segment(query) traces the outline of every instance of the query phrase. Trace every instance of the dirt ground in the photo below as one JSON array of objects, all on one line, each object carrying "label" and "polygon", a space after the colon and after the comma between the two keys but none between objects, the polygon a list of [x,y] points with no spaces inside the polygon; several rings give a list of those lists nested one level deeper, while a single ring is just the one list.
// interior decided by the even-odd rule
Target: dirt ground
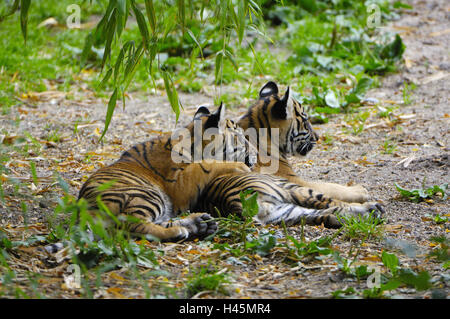
[{"label": "dirt ground", "polygon": [[[361,109],[370,113],[360,134],[350,134],[351,126],[348,115],[341,114],[331,117],[329,123],[313,126],[319,134],[330,136],[330,141],[322,140],[306,158],[291,158],[292,163],[299,175],[309,179],[338,182],[343,184],[360,183],[370,191],[372,199],[381,201],[388,212],[383,240],[368,240],[361,248],[358,259],[374,265],[382,266],[378,256],[383,249],[396,252],[402,265],[418,270],[425,269],[438,281],[443,273],[450,274],[437,263],[425,257],[432,247],[430,238],[434,236],[448,236],[449,223],[437,224],[431,220],[433,215],[450,216],[449,202],[436,199],[432,202],[415,203],[401,199],[393,183],[409,189],[449,183],[450,151],[450,117],[448,84],[450,77],[450,4],[444,0],[434,1],[409,1],[415,9],[407,11],[387,28],[399,32],[406,46],[404,57],[405,62],[398,73],[381,78],[379,87],[368,92],[367,97],[378,101],[377,106],[367,105]],[[8,136],[23,136],[27,131],[34,137],[44,140],[46,134],[57,131],[60,136],[59,142],[46,142],[42,153],[17,154],[9,166],[15,177],[25,182],[32,180],[27,162],[35,161],[39,183],[33,191],[37,196],[28,203],[28,224],[36,226],[36,233],[45,233],[46,215],[52,213],[57,199],[62,194],[54,181],[53,171],[58,171],[70,185],[70,191],[75,197],[86,177],[96,169],[111,162],[130,146],[175,128],[175,118],[165,97],[161,93],[143,98],[132,95],[125,108],[117,107],[108,132],[102,145],[96,142],[104,125],[105,103],[94,97],[86,87],[74,88],[70,95],[52,90],[50,83],[49,90],[39,95],[24,97],[23,103],[11,110],[10,114],[0,116],[0,126],[8,131]],[[255,256],[246,261],[237,261],[221,251],[211,249],[210,243],[185,243],[181,244],[153,244],[166,253],[159,258],[162,268],[176,275],[167,281],[167,286],[178,287],[183,283],[183,276],[192,266],[214,260],[220,268],[227,268],[231,282],[228,296],[206,292],[195,296],[202,298],[230,297],[235,298],[312,298],[331,297],[332,292],[349,287],[365,289],[366,283],[343,275],[336,265],[327,260],[321,263],[299,264],[294,268],[279,257],[284,253],[275,249],[266,257]],[[7,195],[7,206],[0,204],[0,226],[17,235],[23,228],[24,221],[19,201]],[[180,94],[184,108],[180,125],[191,119],[197,105],[211,103],[213,96],[207,92],[194,95]],[[129,288],[122,282],[120,294],[108,289],[96,292],[96,297],[141,297],[143,292]],[[430,291],[421,292],[410,288],[398,288],[392,295],[407,298],[430,298]],[[305,226],[304,233],[306,240],[312,240],[326,234],[331,236],[335,231],[322,228]],[[57,297],[77,297],[77,292],[50,293],[52,287],[60,287],[62,278],[42,281],[48,286],[48,294]],[[337,237],[332,246],[343,253],[356,243]],[[229,117],[238,117],[246,111],[247,105],[227,110]],[[405,106],[404,84],[417,86],[406,98],[412,101]],[[379,117],[380,110],[396,107],[390,117]],[[17,257],[16,263],[22,263],[22,270],[41,269],[25,266],[27,260]],[[449,297],[449,282],[444,280],[440,286],[445,295]],[[391,153],[385,153],[385,141],[395,146]],[[299,236],[300,228],[289,228],[289,234]]]}]

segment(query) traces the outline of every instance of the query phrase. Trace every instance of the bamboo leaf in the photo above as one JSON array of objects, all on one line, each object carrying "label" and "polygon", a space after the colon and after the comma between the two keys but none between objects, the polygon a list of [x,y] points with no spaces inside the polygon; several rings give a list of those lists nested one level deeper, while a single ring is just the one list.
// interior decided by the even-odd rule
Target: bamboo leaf
[{"label": "bamboo leaf", "polygon": [[155,34],[156,30],[156,18],[155,11],[153,3],[153,0],[145,0],[145,5],[146,9],[147,17],[149,21],[150,26],[152,30],[153,34]]},{"label": "bamboo leaf", "polygon": [[80,59],[80,63],[82,66],[85,65],[86,62],[93,45],[94,39],[92,32],[90,32],[87,37],[86,36],[85,42],[81,55]]},{"label": "bamboo leaf", "polygon": [[184,33],[185,27],[185,1],[183,0],[177,0],[178,10],[178,19],[181,24],[182,30],[183,34]]},{"label": "bamboo leaf", "polygon": [[114,68],[114,84],[116,85],[117,80],[120,69],[121,66],[124,58],[125,52],[127,50],[129,43],[128,41],[121,49],[117,58],[116,61]]},{"label": "bamboo leaf", "polygon": [[180,112],[180,106],[179,102],[178,95],[168,72],[164,71],[162,73],[164,81],[166,91],[168,98],[173,110],[176,115],[176,122],[178,122],[178,120]]},{"label": "bamboo leaf", "polygon": [[239,0],[238,7],[237,22],[238,20],[237,31],[239,42],[241,45],[244,34],[245,24],[245,17],[248,5],[248,2],[245,0]]},{"label": "bamboo leaf", "polygon": [[116,87],[108,103],[107,113],[106,115],[105,122],[105,126],[101,136],[99,140],[100,141],[102,140],[107,131],[112,118],[112,116],[116,106],[117,97],[118,93],[118,89]]},{"label": "bamboo leaf", "polygon": [[23,37],[26,44],[27,36],[27,29],[28,17],[28,13],[31,2],[31,0],[21,0],[20,13],[20,21]]},{"label": "bamboo leaf", "polygon": [[126,11],[126,7],[127,1],[125,0],[116,0],[117,2],[116,1],[117,7],[118,9],[120,14],[125,15],[127,10]]},{"label": "bamboo leaf", "polygon": [[191,38],[196,44],[198,47],[200,51],[200,53],[202,57],[203,58],[204,58],[203,53],[202,47],[199,42],[195,36],[195,35],[190,29],[186,29],[187,32]]},{"label": "bamboo leaf", "polygon": [[138,25],[139,29],[144,41],[144,46],[147,51],[148,49],[148,45],[150,38],[149,33],[144,15],[142,13],[136,6],[135,2],[133,0],[132,2],[132,6]]},{"label": "bamboo leaf", "polygon": [[6,12],[3,16],[0,16],[0,22],[1,22],[7,17],[15,13],[15,12],[19,7],[20,0],[15,0],[10,10]]},{"label": "bamboo leaf", "polygon": [[107,60],[111,55],[111,47],[114,37],[114,35],[116,27],[117,17],[116,12],[117,8],[113,8],[113,10],[111,13],[108,23],[106,27],[106,40],[103,58],[102,61],[102,69],[105,64]]},{"label": "bamboo leaf", "polygon": [[215,82],[218,83],[219,78],[219,74],[221,71],[223,67],[223,60],[224,52],[222,51],[218,51],[216,55],[215,66]]},{"label": "bamboo leaf", "polygon": [[105,86],[112,74],[113,68],[109,68],[109,70],[107,72],[99,85],[99,88],[101,88]]},{"label": "bamboo leaf", "polygon": [[225,54],[226,56],[230,61],[233,65],[236,71],[238,71],[238,66],[234,59],[234,58],[231,52],[230,51],[225,49]]}]

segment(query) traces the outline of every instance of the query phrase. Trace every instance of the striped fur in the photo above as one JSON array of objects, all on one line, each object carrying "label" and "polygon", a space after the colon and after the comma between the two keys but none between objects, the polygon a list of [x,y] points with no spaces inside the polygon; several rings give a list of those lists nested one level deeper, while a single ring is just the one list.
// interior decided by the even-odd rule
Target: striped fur
[{"label": "striped fur", "polygon": [[304,220],[307,225],[323,225],[330,228],[337,228],[341,226],[337,213],[346,216],[363,216],[373,211],[378,216],[384,215],[384,210],[379,203],[349,203],[329,198],[317,192],[310,188],[302,187],[283,178],[276,176],[257,173],[247,173],[243,174],[230,174],[218,177],[209,184],[198,203],[197,210],[207,211],[214,215],[217,208],[222,215],[227,215],[232,213],[239,214],[243,211],[239,193],[250,189],[258,193],[258,205],[259,209],[256,219],[263,224],[280,224],[283,220],[286,225],[300,224]]},{"label": "striped fur", "polygon": [[[259,99],[249,108],[247,113],[238,121],[238,125],[244,129],[253,128],[257,129],[262,128],[279,128],[279,133],[280,139],[278,152],[274,152],[268,147],[268,156],[275,160],[279,160],[279,169],[275,174],[301,186],[308,187],[329,197],[348,202],[357,202],[361,203],[366,202],[369,198],[368,192],[360,185],[350,186],[345,186],[333,183],[329,183],[316,181],[307,181],[298,176],[294,171],[288,160],[288,156],[304,156],[310,151],[316,143],[319,137],[313,130],[303,107],[298,101],[291,97],[289,86],[283,95],[279,94],[278,86],[273,82],[269,82],[260,90]],[[261,158],[264,155],[260,152],[258,155],[258,161],[253,171],[264,172],[264,167],[268,165],[271,161]],[[258,138],[258,147],[260,142]],[[269,146],[272,144],[267,142]]]},{"label": "striped fur", "polygon": [[[193,138],[195,126],[194,122],[201,121],[202,133],[209,128],[225,128],[224,135],[228,142],[231,137],[242,143],[235,146],[229,143],[224,143],[221,153],[245,153],[245,158],[240,162],[208,161],[185,163],[175,163],[172,159],[172,151],[177,144],[181,142],[181,138],[173,139],[170,133],[134,146],[123,154],[118,161],[95,172],[84,184],[79,193],[79,198],[83,198],[88,201],[90,213],[96,214],[99,210],[97,200],[98,196],[111,213],[123,221],[122,225],[131,233],[138,234],[148,234],[165,241],[176,241],[195,238],[201,238],[214,232],[217,228],[216,222],[212,220],[210,215],[203,213],[190,214],[185,218],[173,221],[172,219],[180,214],[193,208],[206,185],[218,176],[229,173],[242,173],[251,171],[242,161],[249,160],[247,143],[241,131],[237,130],[236,124],[229,120],[224,120],[223,115],[224,108],[220,106],[217,112],[211,114],[206,107],[199,108],[192,122],[186,127]],[[112,182],[112,186],[105,190],[99,186]],[[197,147],[191,139],[190,151]],[[203,139],[202,150],[210,141]],[[129,221],[130,217],[134,217],[135,221]]]}]

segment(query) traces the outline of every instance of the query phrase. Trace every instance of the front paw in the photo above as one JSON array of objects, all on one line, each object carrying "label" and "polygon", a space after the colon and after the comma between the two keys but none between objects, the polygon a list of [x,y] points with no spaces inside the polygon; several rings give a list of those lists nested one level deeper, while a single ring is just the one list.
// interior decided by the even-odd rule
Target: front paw
[{"label": "front paw", "polygon": [[355,204],[350,206],[348,212],[353,216],[359,216],[364,217],[369,215],[370,213],[374,217],[378,218],[382,218],[385,214],[385,210],[381,204],[377,202],[366,202],[368,203],[360,204]]},{"label": "front paw", "polygon": [[203,213],[194,213],[183,219],[179,222],[181,226],[185,227],[189,232],[189,239],[201,238],[201,239],[214,233],[217,231],[217,223],[209,214]]}]

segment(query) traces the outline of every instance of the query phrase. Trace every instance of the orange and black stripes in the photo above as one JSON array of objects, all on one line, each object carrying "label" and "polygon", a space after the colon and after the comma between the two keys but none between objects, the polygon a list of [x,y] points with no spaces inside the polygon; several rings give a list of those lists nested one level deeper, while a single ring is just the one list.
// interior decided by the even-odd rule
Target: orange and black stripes
[{"label": "orange and black stripes", "polygon": [[[113,215],[120,216],[131,216],[137,218],[140,222],[127,222],[123,225],[132,233],[145,234],[151,234],[163,240],[175,240],[199,237],[210,233],[218,227],[213,222],[204,222],[210,219],[210,215],[204,214],[190,216],[179,223],[169,222],[172,218],[194,206],[205,186],[213,179],[219,175],[235,171],[242,173],[250,170],[243,162],[249,159],[249,145],[242,133],[234,122],[223,119],[223,110],[222,106],[214,113],[210,113],[206,107],[200,107],[197,111],[192,122],[185,127],[193,138],[195,126],[201,126],[201,133],[210,128],[216,129],[220,132],[219,126],[226,130],[220,133],[225,138],[233,138],[236,144],[223,143],[222,148],[214,151],[221,154],[238,153],[242,161],[237,163],[221,163],[209,162],[189,163],[185,162],[177,163],[172,160],[172,150],[174,145],[181,140],[172,140],[172,135],[168,133],[153,139],[136,145],[124,152],[119,160],[112,164],[99,170],[89,177],[80,190],[79,197],[87,200],[91,212],[95,214],[99,209],[97,202],[98,197]],[[195,137],[191,142],[190,148],[194,149]],[[207,141],[202,141],[200,147],[204,148]],[[100,187],[105,184],[110,184],[109,187]],[[207,229],[203,228],[208,225]]]}]

